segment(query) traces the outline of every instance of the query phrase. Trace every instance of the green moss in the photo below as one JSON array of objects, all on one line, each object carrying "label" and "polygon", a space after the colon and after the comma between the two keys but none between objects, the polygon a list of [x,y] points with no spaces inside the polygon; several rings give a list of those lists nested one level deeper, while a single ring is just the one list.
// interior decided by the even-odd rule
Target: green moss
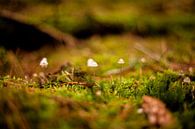
[{"label": "green moss", "polygon": [[[133,76],[122,78],[122,82],[117,78],[111,81],[101,81],[92,87],[90,88],[80,85],[64,85],[58,82],[50,88],[46,87],[39,88],[35,86],[28,87],[28,84],[22,84],[24,81],[21,79],[6,77],[0,81],[3,83],[16,81],[13,83],[7,83],[6,87],[2,84],[0,91],[0,112],[1,116],[0,123],[1,127],[8,128],[12,127],[15,128],[24,126],[28,126],[32,128],[73,128],[92,128],[96,129],[101,128],[112,128],[116,127],[131,128],[135,128],[140,129],[146,127],[152,129],[144,115],[137,114],[137,108],[141,101],[142,95],[148,95],[156,97],[165,102],[166,106],[170,109],[181,124],[175,125],[189,128],[193,127],[193,111],[194,103],[192,88],[194,82],[186,83],[182,83],[184,77],[175,72],[169,70],[162,73],[150,74],[141,77],[139,76]],[[24,86],[18,87],[15,83],[20,83]],[[128,111],[128,114],[124,114],[122,110]],[[25,122],[25,125],[21,124]]]}]

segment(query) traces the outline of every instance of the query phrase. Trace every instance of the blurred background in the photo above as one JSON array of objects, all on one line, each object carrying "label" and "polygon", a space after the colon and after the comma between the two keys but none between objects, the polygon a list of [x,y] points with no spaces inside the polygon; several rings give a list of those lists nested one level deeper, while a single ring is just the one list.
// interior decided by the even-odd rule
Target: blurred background
[{"label": "blurred background", "polygon": [[[195,0],[0,0],[0,129],[76,129],[152,129],[195,129],[195,14]],[[89,58],[96,67],[88,67],[87,64]],[[173,127],[168,128],[167,123],[172,123]],[[39,65],[42,59],[42,67]],[[119,58],[123,61],[118,62]]]},{"label": "blurred background", "polygon": [[[1,61],[0,65],[3,73],[10,73],[10,68],[13,73],[18,73],[31,74],[33,70],[29,70],[29,66],[33,65],[34,71],[36,68],[39,60],[44,56],[49,57],[50,62],[52,69],[61,65],[65,62],[70,62],[76,65],[85,65],[86,58],[93,57],[105,67],[100,68],[102,73],[114,66],[113,62],[122,57],[128,61],[128,65],[134,64],[134,59],[137,60],[144,56],[150,60],[164,61],[165,65],[167,63],[172,64],[168,66],[174,69],[179,69],[193,67],[195,63],[193,58],[195,51],[195,47],[194,43],[195,39],[195,0],[105,0],[32,0],[0,0],[0,37],[1,53],[0,51]],[[107,65],[105,61],[108,61]],[[32,62],[35,62],[34,66]]]}]

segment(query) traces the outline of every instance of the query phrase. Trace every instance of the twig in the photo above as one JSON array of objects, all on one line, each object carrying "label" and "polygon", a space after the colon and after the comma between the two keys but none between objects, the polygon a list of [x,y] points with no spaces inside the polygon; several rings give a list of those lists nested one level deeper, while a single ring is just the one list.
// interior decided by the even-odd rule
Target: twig
[{"label": "twig", "polygon": [[155,53],[151,52],[151,51],[140,44],[138,43],[136,43],[134,47],[136,47],[134,48],[142,52],[147,55],[152,59],[158,62],[160,62],[161,56]]},{"label": "twig", "polygon": [[95,83],[91,83],[83,82],[67,82],[64,84],[71,85],[80,85],[88,87],[92,87]]},{"label": "twig", "polygon": [[134,47],[136,48],[134,49],[138,49],[136,50],[140,51],[148,56],[155,61],[159,63],[160,63],[161,66],[165,68],[169,68],[168,64],[165,63],[167,62],[162,62],[161,58],[162,60],[162,55],[160,55],[151,51],[150,50],[146,48],[142,45],[138,43],[136,43]]},{"label": "twig", "polygon": [[56,41],[60,43],[64,43],[69,46],[74,46],[76,41],[76,39],[75,39],[70,35],[66,34],[55,28],[51,26],[45,25],[47,24],[39,23],[39,24],[27,22],[29,21],[28,18],[23,15],[22,15],[18,13],[12,12],[8,10],[0,10],[0,17],[10,19],[25,25],[31,26],[43,33],[49,34],[48,35],[52,38],[56,40]]}]

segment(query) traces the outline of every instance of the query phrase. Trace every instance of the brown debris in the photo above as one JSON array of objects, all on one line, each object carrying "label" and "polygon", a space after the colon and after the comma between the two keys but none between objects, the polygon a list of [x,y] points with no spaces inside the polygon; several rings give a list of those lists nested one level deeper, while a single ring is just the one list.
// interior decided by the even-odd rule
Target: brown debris
[{"label": "brown debris", "polygon": [[92,83],[82,82],[68,82],[64,84],[71,85],[79,85],[90,88],[94,86],[95,84],[96,83]]},{"label": "brown debris", "polygon": [[152,125],[161,126],[166,126],[172,124],[174,120],[173,119],[172,115],[171,114],[166,107],[165,104],[158,99],[154,98],[150,96],[143,96],[143,100],[142,104],[143,112],[146,114],[149,121]]}]

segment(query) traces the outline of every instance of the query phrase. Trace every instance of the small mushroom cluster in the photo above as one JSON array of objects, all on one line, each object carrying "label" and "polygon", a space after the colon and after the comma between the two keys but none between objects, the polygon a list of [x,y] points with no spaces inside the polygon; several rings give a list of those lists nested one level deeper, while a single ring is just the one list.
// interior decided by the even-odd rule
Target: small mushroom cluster
[{"label": "small mushroom cluster", "polygon": [[172,122],[173,124],[173,118],[171,114],[166,107],[165,104],[158,99],[154,98],[150,96],[143,96],[143,100],[142,107],[143,112],[146,114],[149,121],[152,125],[161,126],[166,126],[171,124]]}]

